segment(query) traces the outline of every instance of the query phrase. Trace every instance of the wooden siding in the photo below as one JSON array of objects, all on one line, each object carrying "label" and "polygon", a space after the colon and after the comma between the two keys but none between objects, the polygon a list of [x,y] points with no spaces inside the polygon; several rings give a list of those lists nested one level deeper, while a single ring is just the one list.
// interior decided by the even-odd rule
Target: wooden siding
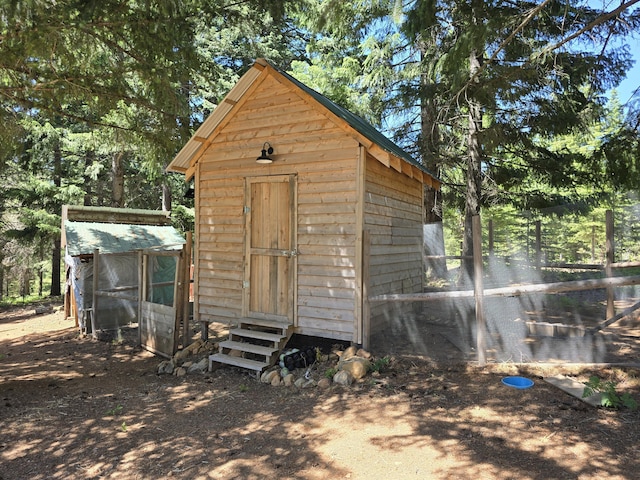
[{"label": "wooden siding", "polygon": [[[422,183],[383,165],[370,156],[367,160],[366,172],[364,208],[364,225],[369,232],[370,246],[368,295],[372,296],[384,293],[413,293],[422,291],[424,274],[422,254],[423,190]],[[391,306],[383,303],[373,305],[371,309],[371,331],[374,332],[383,327],[384,312]]]},{"label": "wooden siding", "polygon": [[[310,107],[291,89],[282,85],[273,78],[266,78],[219,131],[214,132],[210,148],[201,157],[196,170],[197,192],[197,236],[196,249],[198,312],[200,320],[232,322],[242,314],[244,270],[244,195],[245,177],[297,174],[297,283],[295,295],[295,331],[302,334],[347,340],[355,340],[354,326],[358,310],[356,298],[356,173],[359,145],[318,110]],[[274,147],[273,164],[259,165],[255,161],[265,141]]]}]

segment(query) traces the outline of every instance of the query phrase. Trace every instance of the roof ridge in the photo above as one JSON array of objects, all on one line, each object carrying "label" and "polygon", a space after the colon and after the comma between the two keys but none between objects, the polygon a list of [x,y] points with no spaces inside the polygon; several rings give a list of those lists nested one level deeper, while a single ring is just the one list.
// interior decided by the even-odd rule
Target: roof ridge
[{"label": "roof ridge", "polygon": [[294,77],[290,74],[268,63],[271,67],[304,91],[308,93],[320,103],[345,121],[360,133],[389,153],[413,165],[437,180],[439,178],[434,174],[421,162],[417,160],[365,119],[346,108],[338,104],[323,94],[305,84]]}]

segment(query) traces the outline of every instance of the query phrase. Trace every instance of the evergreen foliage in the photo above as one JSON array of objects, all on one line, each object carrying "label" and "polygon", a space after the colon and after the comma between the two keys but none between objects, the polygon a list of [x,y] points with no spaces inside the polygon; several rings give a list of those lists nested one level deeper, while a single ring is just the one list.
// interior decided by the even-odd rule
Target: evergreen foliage
[{"label": "evergreen foliage", "polygon": [[[530,223],[540,220],[553,232],[545,241],[568,260],[591,258],[594,229],[601,228],[604,208],[615,207],[617,226],[636,216],[633,193],[640,189],[640,96],[625,104],[607,94],[630,66],[631,56],[624,39],[640,28],[640,11],[631,0],[608,12],[590,2],[473,0],[444,2],[436,0],[265,1],[195,0],[10,0],[0,3],[0,179],[6,187],[0,191],[1,253],[0,287],[8,285],[3,276],[30,278],[17,270],[40,271],[50,256],[56,273],[56,242],[59,238],[60,206],[65,203],[159,209],[163,193],[172,192],[177,222],[190,226],[192,201],[183,199],[187,186],[180,178],[164,174],[164,167],[256,58],[262,56],[386,132],[444,180],[443,197],[428,195],[429,221],[445,216],[449,245],[457,254],[461,238],[470,254],[470,216],[480,212],[503,226],[501,249],[512,254],[516,245],[531,245]],[[621,255],[635,256],[635,229],[626,226],[624,245]]]},{"label": "evergreen foliage", "polygon": [[165,176],[163,169],[204,118],[257,56],[265,56],[286,66],[300,47],[297,31],[287,22],[285,1],[247,2],[172,0],[119,1],[35,0],[28,2],[7,1],[0,4],[0,120],[5,128],[0,129],[0,173],[9,187],[0,194],[0,216],[3,220],[3,262],[9,272],[19,260],[12,245],[20,239],[20,248],[48,255],[53,251],[52,295],[59,292],[59,266],[60,206],[65,203],[158,209],[163,192],[175,191],[175,198],[182,198],[187,187],[181,179]]}]

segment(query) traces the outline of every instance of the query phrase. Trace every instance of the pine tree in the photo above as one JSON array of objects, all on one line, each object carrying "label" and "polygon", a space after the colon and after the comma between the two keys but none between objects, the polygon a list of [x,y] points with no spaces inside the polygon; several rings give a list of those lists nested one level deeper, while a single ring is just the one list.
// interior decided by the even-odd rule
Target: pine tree
[{"label": "pine tree", "polygon": [[[439,118],[439,124],[457,139],[466,131],[465,148],[458,151],[439,150],[444,155],[452,153],[465,161],[459,163],[466,173],[464,255],[472,255],[470,220],[493,195],[502,195],[502,200],[519,201],[529,208],[540,204],[541,197],[532,195],[525,199],[508,196],[509,186],[526,180],[524,174],[535,177],[546,185],[566,185],[567,175],[576,162],[588,163],[588,159],[549,150],[543,143],[556,136],[580,128],[598,112],[602,104],[602,94],[618,82],[620,72],[630,67],[630,56],[624,48],[609,46],[607,38],[631,32],[639,23],[638,13],[623,11],[604,22],[604,12],[587,6],[546,0],[540,3],[475,0],[471,3],[418,1],[407,14],[406,32],[415,41],[433,42],[432,50],[443,52],[440,58],[424,58],[424,69],[430,73],[445,114]],[[569,46],[565,41],[573,36],[580,39]],[[589,31],[589,37],[580,33]]]}]

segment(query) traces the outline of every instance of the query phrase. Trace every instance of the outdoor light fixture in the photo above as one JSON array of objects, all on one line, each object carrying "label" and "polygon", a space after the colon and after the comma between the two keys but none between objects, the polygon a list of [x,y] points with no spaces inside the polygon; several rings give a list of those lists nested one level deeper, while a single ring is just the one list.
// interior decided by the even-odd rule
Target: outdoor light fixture
[{"label": "outdoor light fixture", "polygon": [[273,160],[269,155],[273,154],[274,149],[273,148],[269,143],[270,142],[265,142],[261,151],[261,155],[256,159],[256,162],[260,164],[269,164],[273,162]]}]

